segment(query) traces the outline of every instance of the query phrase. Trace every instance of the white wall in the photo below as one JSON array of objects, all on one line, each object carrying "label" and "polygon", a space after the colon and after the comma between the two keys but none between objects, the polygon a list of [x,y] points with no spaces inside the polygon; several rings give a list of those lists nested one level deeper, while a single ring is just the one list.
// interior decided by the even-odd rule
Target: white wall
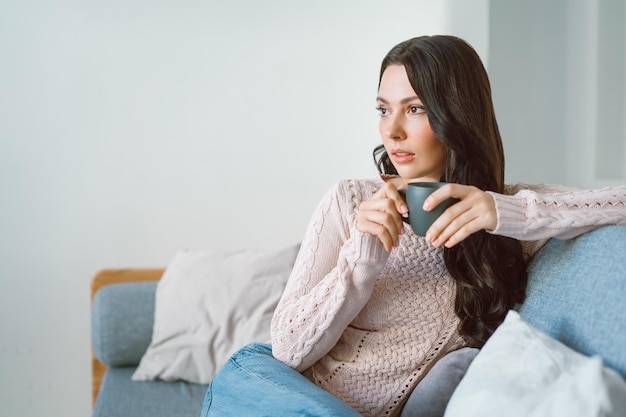
[{"label": "white wall", "polygon": [[[378,142],[374,99],[380,59],[397,42],[419,34],[452,33],[468,39],[487,63],[507,155],[507,180],[558,182],[579,185],[604,183],[602,167],[610,146],[623,146],[619,122],[609,125],[608,135],[596,140],[604,112],[598,104],[610,91],[610,83],[596,90],[599,73],[606,77],[612,49],[624,52],[624,38],[613,48],[602,28],[608,24],[618,35],[625,14],[612,13],[601,0],[512,1],[506,0],[283,1],[133,1],[83,2],[76,0],[0,2],[0,288],[0,414],[4,416],[86,416],[90,411],[89,279],[99,268],[164,266],[178,248],[282,246],[299,240],[322,193],[339,178],[375,175],[370,153]],[[614,176],[623,160],[617,155],[607,173]]]},{"label": "white wall", "polygon": [[378,142],[374,99],[380,60],[393,45],[415,35],[452,31],[456,27],[485,56],[487,49],[487,1],[481,0],[473,12],[482,29],[458,26],[457,0],[355,1],[178,1],[116,0],[100,2],[26,0],[0,2],[0,316],[0,414],[4,416],[84,416],[90,414],[89,280],[99,268],[164,266],[178,248],[283,246],[299,240],[321,195],[339,178],[375,175],[370,152]]},{"label": "white wall", "polygon": [[624,23],[626,15],[624,2],[609,0],[529,0],[522,2],[515,0],[499,0],[489,2],[489,71],[492,83],[494,101],[507,157],[507,182],[557,183],[586,188],[626,184],[626,130],[625,126],[626,106],[625,36]]},{"label": "white wall", "polygon": [[533,0],[522,2],[512,0],[490,1],[490,57],[489,68],[496,111],[506,153],[506,182],[551,183],[563,183],[565,179],[564,164],[565,93],[566,39],[566,0],[543,1]]},{"label": "white wall", "polygon": [[568,78],[567,135],[571,152],[568,155],[568,175],[573,176],[581,176],[588,179],[586,186],[604,186],[626,184],[626,33],[624,28],[626,17],[626,5],[623,1],[601,0],[578,0],[575,7],[570,6],[568,10]]}]

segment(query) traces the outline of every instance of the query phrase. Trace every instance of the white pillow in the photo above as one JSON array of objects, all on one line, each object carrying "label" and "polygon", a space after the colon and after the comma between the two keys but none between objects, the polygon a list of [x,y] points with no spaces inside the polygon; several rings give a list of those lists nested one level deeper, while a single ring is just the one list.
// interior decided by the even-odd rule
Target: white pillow
[{"label": "white pillow", "polygon": [[494,333],[474,360],[451,398],[444,417],[500,417],[504,416],[513,417],[565,416],[569,417],[596,416],[626,416],[626,383],[616,371],[603,366],[600,357],[587,357],[573,350],[529,325],[514,311],[510,311],[504,322]]},{"label": "white pillow", "polygon": [[181,251],[176,254],[157,285],[155,304],[155,317],[152,341],[132,377],[136,381],[160,379],[169,381],[180,380],[203,384],[208,384],[215,373],[236,350],[251,342],[269,342],[270,324],[272,315],[291,271],[299,246],[295,245],[279,250],[258,250],[224,251],[216,250],[194,251]]}]

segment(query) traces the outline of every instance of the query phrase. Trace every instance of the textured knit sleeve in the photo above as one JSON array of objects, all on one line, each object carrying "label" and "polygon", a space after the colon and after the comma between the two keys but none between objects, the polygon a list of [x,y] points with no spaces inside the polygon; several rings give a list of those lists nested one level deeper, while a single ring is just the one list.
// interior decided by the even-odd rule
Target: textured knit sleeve
[{"label": "textured knit sleeve", "polygon": [[617,187],[594,190],[580,190],[554,185],[528,185],[520,184],[510,188],[512,195],[505,195],[489,192],[495,200],[497,216],[497,228],[490,233],[507,236],[526,241],[535,241],[548,239],[553,237],[566,239],[572,238],[599,227],[609,225],[619,225],[626,224],[626,187]]},{"label": "textured knit sleeve", "polygon": [[323,199],[314,213],[304,237],[290,278],[272,319],[271,328],[271,340],[274,357],[300,371],[309,367],[334,347],[344,330],[362,309],[371,295],[376,278],[385,265],[388,255],[383,246],[375,236],[360,233],[354,226],[356,214],[361,197],[352,182],[342,180]]}]

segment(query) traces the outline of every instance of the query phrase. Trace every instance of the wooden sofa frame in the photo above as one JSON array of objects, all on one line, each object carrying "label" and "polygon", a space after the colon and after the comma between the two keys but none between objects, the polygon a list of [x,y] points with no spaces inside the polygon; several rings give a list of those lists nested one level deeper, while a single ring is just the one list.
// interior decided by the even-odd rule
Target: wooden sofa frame
[{"label": "wooden sofa frame", "polygon": [[[91,302],[93,303],[94,296],[99,289],[108,285],[133,282],[158,281],[164,272],[164,268],[145,268],[143,269],[105,269],[96,273],[91,282]],[[96,358],[92,347],[92,406],[95,405],[102,380],[107,369],[107,367]]]}]

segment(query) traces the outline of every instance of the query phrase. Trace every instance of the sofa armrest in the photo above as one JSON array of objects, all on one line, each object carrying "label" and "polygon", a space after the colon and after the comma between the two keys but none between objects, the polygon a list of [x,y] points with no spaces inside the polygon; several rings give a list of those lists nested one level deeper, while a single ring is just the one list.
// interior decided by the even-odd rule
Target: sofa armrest
[{"label": "sofa armrest", "polygon": [[107,366],[137,366],[151,341],[154,322],[155,296],[157,282],[136,282],[110,285],[100,289],[95,295],[92,306],[92,338],[93,352],[98,360]]},{"label": "sofa armrest", "polygon": [[142,269],[104,269],[96,273],[91,282],[91,299],[93,300],[96,292],[101,288],[108,285],[115,284],[133,282],[158,281],[161,277],[164,271],[164,268],[144,268]]},{"label": "sofa armrest", "polygon": [[[92,306],[95,299],[96,293],[102,288],[114,284],[137,282],[151,282],[158,281],[164,272],[163,268],[153,268],[149,269],[107,269],[100,271],[92,278],[91,285],[91,294]],[[96,356],[92,348],[92,400],[94,405],[96,400],[102,379],[105,373],[107,368]]]}]

